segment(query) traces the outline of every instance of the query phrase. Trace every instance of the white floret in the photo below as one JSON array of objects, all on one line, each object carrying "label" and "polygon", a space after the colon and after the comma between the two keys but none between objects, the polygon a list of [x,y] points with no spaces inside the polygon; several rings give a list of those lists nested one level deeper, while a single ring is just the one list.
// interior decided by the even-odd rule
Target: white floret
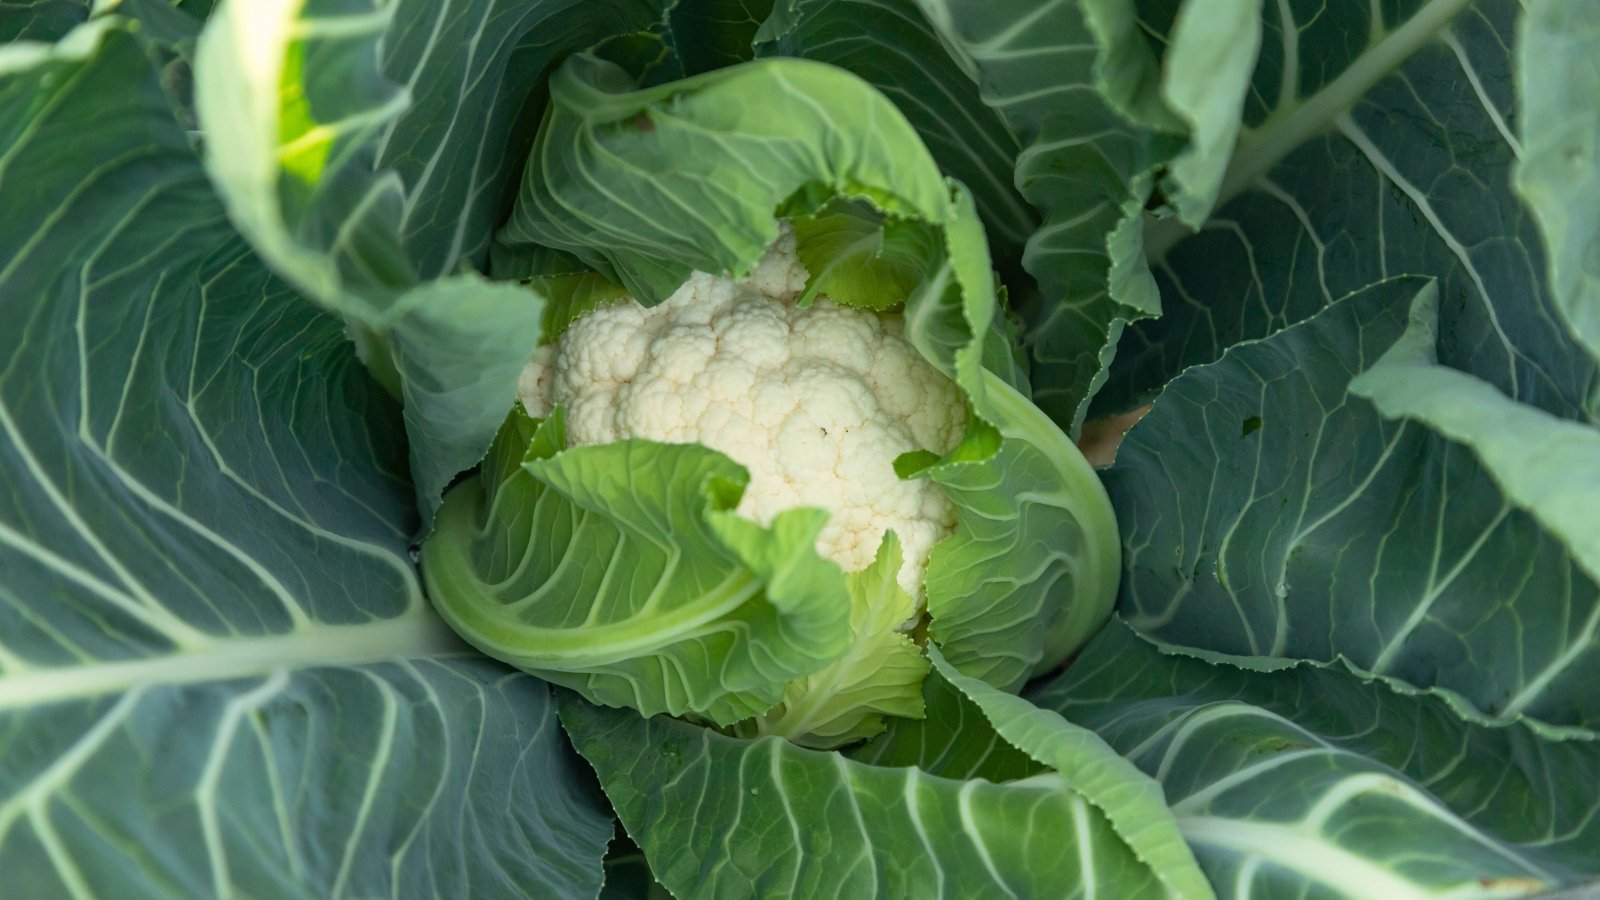
[{"label": "white floret", "polygon": [[804,309],[794,304],[808,277],[797,257],[792,232],[784,226],[780,237],[747,278],[737,281],[697,272],[665,302],[649,310],[626,298],[577,319],[554,345],[542,348],[521,376],[519,394],[530,415],[543,416],[556,404],[567,408],[568,445],[602,444],[631,437],[678,443],[696,442],[724,453],[750,470],[750,482],[737,511],[765,525],[780,511],[800,505],[824,507],[831,515],[817,542],[818,552],[854,572],[871,564],[887,529],[899,535],[905,556],[897,581],[919,601],[929,551],[954,529],[954,507],[938,486],[925,480],[901,481],[892,470],[895,457],[914,449],[945,453],[959,441],[965,425],[965,404],[956,386],[926,362],[904,336],[901,317],[836,306],[824,297]]}]

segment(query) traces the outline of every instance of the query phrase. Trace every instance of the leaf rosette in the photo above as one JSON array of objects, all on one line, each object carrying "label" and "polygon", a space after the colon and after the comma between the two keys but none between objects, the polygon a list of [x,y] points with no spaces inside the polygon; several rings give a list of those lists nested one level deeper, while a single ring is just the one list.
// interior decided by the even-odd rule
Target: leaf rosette
[{"label": "leaf rosette", "polygon": [[[577,55],[551,77],[551,97],[511,219],[497,238],[500,257],[555,297],[545,339],[574,319],[573,309],[628,294],[647,307],[663,302],[696,271],[744,275],[779,234],[776,219],[792,220],[811,279],[804,302],[820,291],[845,304],[899,310],[907,338],[927,362],[958,385],[968,413],[966,435],[945,455],[908,454],[896,462],[898,475],[935,482],[956,507],[956,530],[932,550],[925,573],[927,635],[960,670],[1009,691],[1059,664],[1103,623],[1114,599],[1119,559],[1109,505],[1098,478],[1066,435],[1029,401],[1000,305],[984,232],[967,188],[943,175],[907,119],[873,86],[835,67],[794,59],[763,60],[641,90],[623,67],[593,55]],[[810,548],[828,514],[814,509],[789,510],[763,529],[733,513],[749,478],[741,465],[707,447],[641,441],[567,448],[560,416],[536,421],[517,409],[507,421],[481,473],[450,493],[421,560],[431,597],[459,632],[481,649],[608,705],[694,716],[727,726],[772,708],[793,680],[815,675],[864,641],[862,607],[884,602]],[[920,716],[919,660],[902,659],[901,676],[878,677],[870,659],[856,664],[862,679],[879,682],[865,707]],[[874,733],[882,722],[826,716],[834,744]]]}]

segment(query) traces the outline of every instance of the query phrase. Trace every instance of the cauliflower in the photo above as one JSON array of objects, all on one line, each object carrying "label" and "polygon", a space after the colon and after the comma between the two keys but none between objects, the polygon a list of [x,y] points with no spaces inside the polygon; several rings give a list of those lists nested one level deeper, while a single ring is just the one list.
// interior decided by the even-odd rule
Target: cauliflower
[{"label": "cauliflower", "polygon": [[822,297],[804,308],[795,303],[808,278],[796,255],[794,235],[785,223],[779,238],[747,277],[738,281],[697,272],[664,303],[648,309],[627,298],[591,312],[571,324],[556,343],[543,347],[523,373],[518,394],[530,415],[543,418],[556,404],[566,408],[569,447],[639,438],[670,443],[699,443],[721,452],[747,468],[751,477],[737,512],[765,526],[783,509],[816,505],[831,515],[815,546],[847,572],[863,571],[874,561],[887,530],[896,533],[902,557],[896,581],[918,601],[931,547],[954,531],[955,509],[942,490],[929,480],[901,480],[894,471],[894,458],[914,449],[944,454],[960,441],[966,422],[965,401],[956,385],[933,368],[905,338],[902,317],[842,307]]}]

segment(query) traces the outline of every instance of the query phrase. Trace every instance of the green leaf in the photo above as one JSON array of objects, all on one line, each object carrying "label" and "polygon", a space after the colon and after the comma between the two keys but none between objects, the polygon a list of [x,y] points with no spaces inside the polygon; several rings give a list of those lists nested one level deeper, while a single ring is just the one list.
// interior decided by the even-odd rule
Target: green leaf
[{"label": "green leaf", "polygon": [[[1592,212],[1600,202],[1600,142],[1596,140],[1593,98],[1600,95],[1600,74],[1587,64],[1600,50],[1600,5],[1592,1],[1538,0],[1527,5],[1517,39],[1518,122],[1522,154],[1515,168],[1515,185],[1537,220],[1550,257],[1548,281],[1552,298],[1578,339],[1587,345],[1590,355],[1600,360],[1600,272],[1595,257],[1600,231]],[[1590,402],[1590,419],[1600,418],[1599,393]]]},{"label": "green leaf", "polygon": [[746,741],[665,717],[642,719],[631,711],[596,708],[569,696],[562,699],[562,719],[579,750],[595,768],[627,831],[647,855],[656,878],[678,897],[972,897],[1089,896],[1113,891],[1131,896],[1164,896],[1160,885],[1111,830],[1100,811],[1053,774],[999,784],[980,779],[961,781],[929,775],[916,768],[885,768],[848,760],[839,754],[802,749],[775,736]]},{"label": "green leaf", "polygon": [[1027,778],[1044,772],[1048,768],[1001,738],[976,704],[935,669],[923,681],[924,716],[920,719],[892,718],[885,732],[864,744],[846,751],[849,759],[884,767],[915,767],[929,774],[960,781],[980,778],[997,783]]},{"label": "green leaf", "polygon": [[0,863],[9,895],[132,897],[524,896],[530,884],[552,897],[594,896],[610,822],[560,738],[546,685],[470,656],[424,603],[406,545],[415,523],[398,410],[361,372],[338,321],[311,306],[265,269],[231,230],[143,47],[122,22],[101,17],[51,46],[14,44],[0,50],[0,193],[8,199],[0,234],[0,484],[0,748]]},{"label": "green leaf", "polygon": [[1310,316],[1345,294],[1400,273],[1433,277],[1439,281],[1443,362],[1491,382],[1507,395],[1565,418],[1592,419],[1596,364],[1566,328],[1554,285],[1545,283],[1545,248],[1539,247],[1537,223],[1512,188],[1519,151],[1512,49],[1522,4],[1508,0],[1419,0],[1370,9],[1362,4],[1264,3],[1266,27],[1242,135],[1223,182],[1216,214],[1197,234],[1171,222],[1151,226],[1147,248],[1169,310],[1159,321],[1141,323],[1124,337],[1102,404],[1107,409],[1138,405],[1188,366],[1210,362],[1237,341],[1259,338]]},{"label": "green leaf", "polygon": [[920,0],[918,4],[946,44],[977,81],[983,102],[998,114],[1020,149],[1014,175],[1019,192],[1043,215],[1044,223],[1028,240],[1022,264],[1041,286],[1038,296],[1019,294],[1031,357],[1035,402],[1073,434],[1083,422],[1088,400],[1102,385],[1112,349],[1125,321],[1160,313],[1161,303],[1141,252],[1141,212],[1150,191],[1150,172],[1177,144],[1121,117],[1104,96],[1123,97],[1132,103],[1156,70],[1126,4],[1039,3],[1034,0]]},{"label": "green leaf", "polygon": [[1037,226],[1037,216],[1011,183],[1019,145],[998,115],[981,101],[976,84],[948,52],[913,0],[780,0],[758,39],[759,55],[800,57],[834,65],[860,76],[889,98],[917,131],[942,171],[969,188],[1001,266],[1015,265],[1024,243]]},{"label": "green leaf", "polygon": [[0,44],[21,41],[51,42],[58,40],[88,19],[90,6],[87,0],[0,0]]},{"label": "green leaf", "polygon": [[1527,726],[1487,727],[1467,723],[1437,697],[1403,692],[1329,668],[1300,665],[1265,672],[1163,651],[1113,622],[1061,678],[1029,694],[1035,702],[1095,731],[1162,783],[1178,823],[1214,884],[1231,886],[1237,896],[1417,897],[1518,895],[1600,873],[1593,851],[1597,827],[1594,797],[1567,787],[1600,776],[1600,745],[1591,740],[1551,742]]},{"label": "green leaf", "polygon": [[[1436,284],[1400,279],[1376,284],[1265,340],[1237,345],[1216,363],[1191,369],[1168,386],[1150,413],[1128,434],[1107,477],[1126,551],[1126,580],[1119,608],[1134,626],[1167,642],[1226,653],[1345,663],[1363,672],[1453,696],[1465,714],[1505,723],[1525,717],[1551,725],[1593,730],[1600,725],[1600,704],[1590,686],[1600,666],[1600,586],[1576,562],[1581,547],[1519,506],[1470,450],[1413,425],[1386,421],[1372,404],[1347,392],[1353,377],[1401,341],[1413,297],[1427,310],[1438,290]],[[1574,502],[1587,490],[1581,471],[1546,471],[1521,433],[1518,443],[1526,476],[1554,483],[1576,475]],[[1414,371],[1392,385],[1392,371],[1358,381],[1400,394],[1423,387]],[[1513,425],[1492,405],[1459,410],[1496,429]]]},{"label": "green leaf", "polygon": [[[1351,382],[1351,392],[1371,400],[1383,417],[1418,421],[1440,436],[1471,449],[1508,503],[1521,510],[1559,542],[1590,581],[1600,583],[1600,528],[1596,527],[1596,511],[1600,509],[1600,429],[1555,417],[1537,408],[1513,401],[1485,381],[1437,364],[1438,316],[1436,291],[1427,291],[1414,304],[1406,331],[1373,366]],[[1600,623],[1587,627],[1587,645],[1600,640]]]},{"label": "green leaf", "polygon": [[819,293],[841,305],[881,311],[903,305],[920,282],[931,261],[939,259],[939,234],[922,223],[884,218],[861,203],[832,203],[826,205],[813,214],[792,218],[798,256],[810,275],[806,289],[798,303],[805,306]]},{"label": "green leaf", "polygon": [[[694,271],[744,273],[778,234],[773,213],[792,196],[813,184],[842,195],[867,197],[887,212],[941,225],[954,216],[949,187],[905,119],[864,83],[832,67],[796,60],[764,60],[640,91],[619,67],[580,53],[550,77],[552,109],[539,135],[515,211],[499,238],[508,245],[537,244],[564,250],[623,284],[642,304],[653,305],[668,297]],[[725,139],[716,146],[706,138],[709,127]],[[603,185],[595,179],[600,170],[609,175]],[[615,159],[632,162],[624,172]]]},{"label": "green leaf", "polygon": [[[530,291],[486,285],[459,270],[483,262],[527,133],[525,104],[545,71],[563,54],[653,20],[657,13],[632,3],[589,5],[576,17],[577,2],[512,3],[507,0],[474,0],[466,8],[425,2],[341,4],[335,0],[238,0],[224,4],[208,23],[196,55],[196,96],[201,127],[208,135],[206,164],[235,224],[273,268],[322,305],[346,318],[364,360],[377,378],[406,401],[412,461],[426,531],[443,489],[455,475],[478,461],[515,393],[516,376],[539,339],[539,305]],[[478,367],[446,364],[444,355],[424,350],[432,340],[460,348],[487,334],[496,336],[477,351]],[[540,36],[558,22],[566,23],[557,42]],[[450,46],[472,46],[472,53],[441,52]]]},{"label": "green leaf", "polygon": [[1115,602],[1121,571],[1120,549],[1105,536],[1116,533],[1117,524],[1099,475],[1043,412],[987,371],[987,399],[999,426],[993,435],[974,434],[945,461],[924,472],[944,488],[958,509],[956,534],[933,548],[925,579],[931,636],[956,668],[1004,689],[1017,690],[1029,678],[1055,668],[1099,629]]},{"label": "green leaf", "polygon": [[1183,840],[1165,802],[1160,785],[1138,771],[1093,732],[1065,721],[1060,715],[957,672],[934,648],[929,654],[940,674],[979,708],[998,736],[1052,770],[1055,776],[1095,807],[1122,841],[1155,876],[1165,896],[1207,898],[1215,896]]},{"label": "green leaf", "polygon": [[572,322],[586,314],[625,297],[623,289],[597,272],[586,272],[579,274],[537,277],[530,282],[539,293],[547,298],[542,329],[542,342],[553,343]]},{"label": "green leaf", "polygon": [[505,422],[482,472],[451,491],[440,511],[437,531],[423,546],[422,569],[430,598],[456,631],[486,653],[572,688],[596,703],[678,715],[692,712],[725,725],[762,713],[779,701],[786,681],[817,671],[844,651],[850,635],[847,586],[837,565],[818,556],[813,545],[827,514],[807,507],[784,511],[766,529],[732,513],[749,478],[744,469],[723,455],[696,444],[674,445],[635,440],[566,449],[562,419],[531,420],[518,406]]},{"label": "green leaf", "polygon": [[850,646],[819,671],[789,683],[778,706],[736,728],[735,733],[746,738],[775,733],[801,745],[826,749],[850,744],[884,731],[886,717],[922,718],[922,683],[930,668],[921,648],[901,629],[915,623],[919,615],[916,602],[896,581],[903,559],[897,535],[887,533],[872,564],[862,571],[845,574],[850,614]]},{"label": "green leaf", "polygon": [[1241,125],[1241,115],[1262,39],[1261,0],[1188,0],[1180,9],[1162,65],[1161,94],[1166,106],[1187,125],[1191,143],[1169,162],[1165,188],[1182,222],[1200,228],[1216,201]]}]

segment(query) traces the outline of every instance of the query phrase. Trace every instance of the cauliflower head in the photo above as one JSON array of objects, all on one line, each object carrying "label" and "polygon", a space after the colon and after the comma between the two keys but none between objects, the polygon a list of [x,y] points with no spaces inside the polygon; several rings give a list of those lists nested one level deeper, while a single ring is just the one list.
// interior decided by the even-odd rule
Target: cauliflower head
[{"label": "cauliflower head", "polygon": [[888,530],[899,538],[898,585],[919,601],[929,552],[955,528],[955,508],[940,487],[926,479],[901,480],[893,468],[898,455],[919,449],[944,455],[960,441],[966,424],[966,404],[957,386],[929,364],[905,337],[902,317],[839,306],[822,296],[807,307],[796,303],[808,280],[788,226],[747,278],[736,280],[697,272],[664,303],[649,309],[626,297],[576,319],[555,343],[543,346],[523,374],[518,393],[530,416],[543,417],[556,405],[566,408],[568,445],[604,444],[635,437],[667,443],[698,443],[723,453],[749,470],[750,479],[737,512],[765,526],[783,510],[801,506],[823,507],[831,516],[816,542],[817,552],[852,573],[872,565]]}]

